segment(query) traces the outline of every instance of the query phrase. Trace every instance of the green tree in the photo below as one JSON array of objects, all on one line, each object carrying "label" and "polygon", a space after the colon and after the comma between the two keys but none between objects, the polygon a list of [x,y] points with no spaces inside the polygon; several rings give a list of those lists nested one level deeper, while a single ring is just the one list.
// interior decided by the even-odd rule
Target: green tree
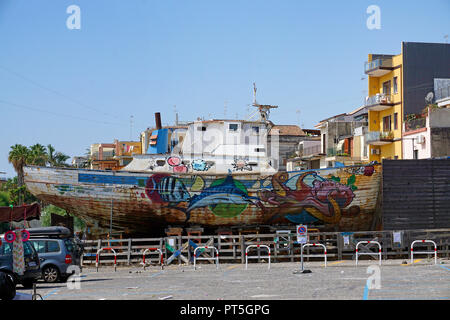
[{"label": "green tree", "polygon": [[45,166],[47,162],[47,154],[46,150],[44,146],[38,143],[29,147],[30,152],[29,150],[29,156],[28,156],[26,164],[34,165],[39,166]]},{"label": "green tree", "polygon": [[63,154],[65,153],[60,152],[56,152],[55,155],[55,162],[54,166],[57,167],[66,167],[69,165],[65,162],[70,158],[70,156]]},{"label": "green tree", "polygon": [[1,191],[0,194],[0,206],[9,206],[10,202],[9,195],[7,192],[3,191]]},{"label": "green tree", "polygon": [[9,204],[16,206],[20,205],[19,198],[23,199],[23,203],[29,204],[35,202],[39,202],[39,200],[32,194],[28,191],[25,185],[18,187],[18,177],[13,178],[9,178],[5,184],[1,187],[0,191],[4,192],[8,197]]},{"label": "green tree", "polygon": [[[28,158],[29,159],[30,155],[30,151],[27,147],[20,144],[15,144],[17,145],[11,146],[11,150],[9,153],[8,160],[13,166],[17,174],[18,180],[17,178],[19,188],[24,185],[24,175],[23,168],[27,163]],[[19,193],[19,204],[22,204],[23,199]]]},{"label": "green tree", "polygon": [[71,157],[61,152],[56,152],[55,148],[50,144],[48,145],[47,146],[47,153],[46,151],[47,157],[47,162],[50,166],[55,167],[66,167],[69,165],[65,162]]},{"label": "green tree", "polygon": [[[47,226],[51,226],[51,214],[55,214],[63,216],[67,216],[67,212],[63,209],[53,205],[49,205],[42,209],[40,221],[42,225],[42,226],[47,227]],[[68,214],[73,217],[74,217],[74,231],[81,231],[85,229],[85,224],[83,220],[71,214]]]},{"label": "green tree", "polygon": [[47,162],[48,162],[50,166],[54,166],[55,162],[56,162],[55,157],[55,148],[50,144],[48,144],[47,147]]}]

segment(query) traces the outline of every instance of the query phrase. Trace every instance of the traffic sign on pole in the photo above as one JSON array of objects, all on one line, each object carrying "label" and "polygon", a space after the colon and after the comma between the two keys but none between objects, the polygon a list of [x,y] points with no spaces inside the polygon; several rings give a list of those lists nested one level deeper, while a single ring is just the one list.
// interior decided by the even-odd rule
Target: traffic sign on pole
[{"label": "traffic sign on pole", "polygon": [[297,225],[297,229],[296,227],[297,233],[297,242],[301,244],[304,244],[308,242],[307,230],[307,226],[305,225]]}]

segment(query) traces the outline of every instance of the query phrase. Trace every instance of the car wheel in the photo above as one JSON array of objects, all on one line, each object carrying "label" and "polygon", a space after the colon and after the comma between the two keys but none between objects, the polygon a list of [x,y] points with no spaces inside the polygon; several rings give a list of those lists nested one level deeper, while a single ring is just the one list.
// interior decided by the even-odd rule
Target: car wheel
[{"label": "car wheel", "polygon": [[16,294],[16,290],[14,280],[12,276],[6,273],[0,272],[0,300],[13,300]]},{"label": "car wheel", "polygon": [[60,278],[60,274],[58,268],[57,268],[53,266],[47,266],[49,267],[45,267],[42,273],[42,276],[45,282],[53,283],[58,282]]}]

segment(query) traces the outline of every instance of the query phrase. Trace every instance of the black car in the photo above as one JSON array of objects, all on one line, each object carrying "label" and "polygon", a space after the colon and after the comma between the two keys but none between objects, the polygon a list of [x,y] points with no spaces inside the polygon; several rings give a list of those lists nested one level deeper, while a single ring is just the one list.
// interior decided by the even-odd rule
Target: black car
[{"label": "black car", "polygon": [[24,249],[25,267],[25,271],[23,275],[19,275],[13,271],[13,244],[5,242],[3,235],[0,238],[1,242],[0,251],[0,270],[10,276],[14,283],[15,284],[19,283],[25,288],[31,288],[33,285],[41,275],[40,264],[39,258],[37,253],[30,241],[23,242]]}]

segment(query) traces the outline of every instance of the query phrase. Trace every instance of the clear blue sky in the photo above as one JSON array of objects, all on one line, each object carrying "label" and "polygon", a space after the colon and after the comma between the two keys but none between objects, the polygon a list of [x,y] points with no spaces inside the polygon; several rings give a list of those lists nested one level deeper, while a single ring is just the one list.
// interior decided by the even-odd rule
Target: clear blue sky
[{"label": "clear blue sky", "polygon": [[[364,77],[364,64],[368,53],[399,54],[401,49],[401,41],[444,42],[444,35],[450,34],[450,0],[417,1],[397,0],[302,1],[296,0],[267,1],[231,0],[214,1],[208,0],[183,1],[163,0],[0,0],[0,170],[13,177],[14,171],[7,159],[11,144],[53,144],[57,149],[71,156],[83,155],[89,144],[130,138],[130,115],[134,116],[133,139],[137,140],[140,131],[154,124],[154,112],[162,112],[163,123],[173,123],[175,104],[181,120],[192,120],[198,117],[224,118],[224,102],[227,101],[227,118],[244,117],[252,100],[252,83],[257,82],[257,102],[281,106],[271,114],[271,120],[279,124],[302,124],[309,129],[328,116],[353,110],[361,105],[367,89],[367,81]],[[73,3],[81,7],[81,30],[69,30],[66,26],[66,8]],[[381,30],[368,30],[366,8],[373,3],[381,8]]]}]

